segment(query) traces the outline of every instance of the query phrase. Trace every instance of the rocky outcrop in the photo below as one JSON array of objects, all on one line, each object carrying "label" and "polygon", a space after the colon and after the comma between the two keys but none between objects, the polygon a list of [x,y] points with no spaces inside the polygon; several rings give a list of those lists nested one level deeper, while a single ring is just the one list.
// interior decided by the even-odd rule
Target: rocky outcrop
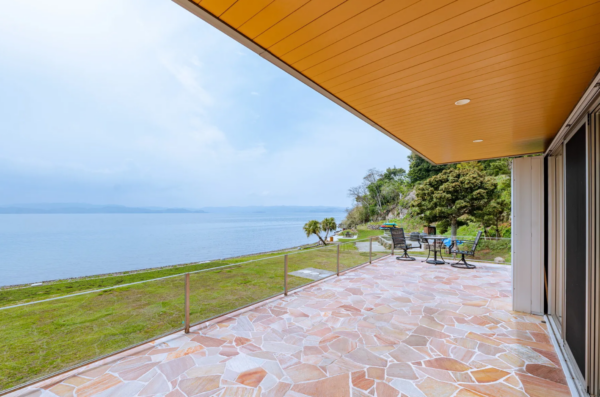
[{"label": "rocky outcrop", "polygon": [[417,197],[413,189],[406,196],[402,198],[401,203],[391,210],[388,213],[385,218],[386,220],[393,219],[402,219],[409,213],[410,203]]}]

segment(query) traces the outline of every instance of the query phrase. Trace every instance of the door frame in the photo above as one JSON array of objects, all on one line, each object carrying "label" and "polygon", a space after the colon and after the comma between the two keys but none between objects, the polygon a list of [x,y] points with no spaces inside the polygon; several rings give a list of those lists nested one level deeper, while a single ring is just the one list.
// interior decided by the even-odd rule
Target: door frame
[{"label": "door frame", "polygon": [[[549,243],[548,258],[548,313],[553,321],[554,328],[561,338],[564,333],[562,329],[562,324],[564,317],[564,305],[565,255],[564,222],[565,218],[564,187],[564,154],[562,150],[562,146],[559,146],[559,153],[554,152],[552,155],[547,157],[548,161],[548,210],[546,215],[548,220],[548,239]],[[562,279],[562,283],[560,287],[558,285],[558,279]],[[559,263],[563,266],[559,269]],[[557,315],[560,310],[561,316]],[[561,273],[559,278],[559,270]]]}]

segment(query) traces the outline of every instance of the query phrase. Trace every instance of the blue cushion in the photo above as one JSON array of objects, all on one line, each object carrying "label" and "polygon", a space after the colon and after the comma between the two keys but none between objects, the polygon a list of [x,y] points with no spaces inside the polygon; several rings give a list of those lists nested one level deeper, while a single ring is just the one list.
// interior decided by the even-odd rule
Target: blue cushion
[{"label": "blue cushion", "polygon": [[[447,247],[451,247],[452,243],[452,239],[450,238],[448,238],[443,240],[443,244],[447,246]],[[456,241],[457,245],[459,245],[463,244],[463,241],[457,240]]]}]

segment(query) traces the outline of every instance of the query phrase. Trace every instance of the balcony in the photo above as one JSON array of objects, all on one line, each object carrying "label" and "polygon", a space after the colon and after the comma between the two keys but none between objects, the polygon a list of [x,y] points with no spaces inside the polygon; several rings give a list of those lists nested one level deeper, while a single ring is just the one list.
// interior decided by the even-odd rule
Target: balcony
[{"label": "balcony", "polygon": [[14,392],[9,396],[113,396],[124,395],[181,397],[186,396],[315,396],[407,396],[411,397],[528,396],[570,396],[561,363],[542,317],[512,311],[511,266],[480,263],[475,271],[430,265],[421,261],[400,262],[389,256],[384,256],[370,264],[358,266],[351,271],[301,287],[287,296],[280,296],[192,327],[190,334],[179,332]]}]

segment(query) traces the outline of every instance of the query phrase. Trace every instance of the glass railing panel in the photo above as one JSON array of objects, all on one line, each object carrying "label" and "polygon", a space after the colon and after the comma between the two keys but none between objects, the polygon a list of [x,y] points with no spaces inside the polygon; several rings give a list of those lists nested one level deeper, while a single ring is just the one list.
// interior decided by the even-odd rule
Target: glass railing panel
[{"label": "glass railing panel", "polygon": [[337,274],[337,244],[331,244],[326,246],[312,249],[303,250],[293,254],[288,255],[288,290],[292,290],[311,283],[320,280],[329,276]]},{"label": "glass railing panel", "polygon": [[[481,237],[475,251],[475,256],[466,256],[467,262],[470,260],[510,265],[512,257],[511,252],[511,238],[493,238]],[[472,249],[472,241],[476,238],[473,236],[457,236],[458,248],[461,250],[468,251]],[[445,245],[442,252],[443,257],[447,262],[451,263],[460,259],[461,255],[449,253],[447,245]],[[423,250],[410,250],[409,254],[414,257],[418,258],[427,257],[428,253],[428,247],[423,243]]]},{"label": "glass railing panel", "polygon": [[[184,308],[185,274],[51,299],[43,301],[0,308],[0,391],[67,369],[183,328]],[[340,272],[377,260],[391,253],[391,239],[386,235],[297,251],[190,273],[190,323],[195,324],[284,293],[284,264],[287,256],[287,285],[289,291],[336,274],[338,267]],[[504,238],[481,238],[474,257],[467,257],[467,261],[484,261],[511,264],[511,240]],[[428,254],[427,246],[409,250],[409,255],[423,260]],[[465,240],[473,240],[472,236],[458,236],[459,249],[469,250],[472,245]],[[447,262],[459,260],[460,254],[453,258],[445,247],[442,255]],[[403,251],[396,249],[395,256],[401,255]]]},{"label": "glass railing panel", "polygon": [[374,261],[386,256],[390,255],[391,251],[391,236],[389,240],[383,236],[372,238],[371,253],[371,261]]},{"label": "glass railing panel", "polygon": [[[490,262],[511,265],[511,238],[481,237],[474,256],[467,256],[467,260]],[[428,243],[422,243],[420,248],[418,241],[413,241],[409,239],[408,243],[413,247],[407,253],[412,257],[419,259],[424,259],[428,257],[429,253]],[[451,245],[451,238],[449,235],[447,240],[443,241],[442,255],[446,262],[451,263],[460,259],[460,254],[452,254],[449,250],[449,245]],[[475,236],[455,236],[459,244],[459,249],[464,250],[470,250]],[[391,238],[387,234],[379,238],[387,247],[391,245]],[[402,256],[403,250],[395,249],[395,256]],[[467,244],[463,242],[471,241]],[[434,257],[432,252],[431,257]]]},{"label": "glass railing panel", "polygon": [[[507,238],[481,238],[475,252],[474,260],[476,260],[506,264],[512,264],[512,252],[511,239]],[[460,249],[470,249],[470,246],[463,244]],[[473,240],[473,236],[468,239]]]},{"label": "glass railing panel", "polygon": [[351,242],[344,243],[340,245],[340,272],[369,262],[369,239],[364,239]]},{"label": "glass railing panel", "polygon": [[190,274],[190,322],[193,324],[219,316],[248,305],[259,302],[275,295],[283,293],[284,269],[284,254],[271,257],[245,262]]},{"label": "glass railing panel", "polygon": [[174,331],[183,327],[184,313],[184,275],[119,287],[20,306],[5,307],[0,312],[0,391],[70,368]]}]

